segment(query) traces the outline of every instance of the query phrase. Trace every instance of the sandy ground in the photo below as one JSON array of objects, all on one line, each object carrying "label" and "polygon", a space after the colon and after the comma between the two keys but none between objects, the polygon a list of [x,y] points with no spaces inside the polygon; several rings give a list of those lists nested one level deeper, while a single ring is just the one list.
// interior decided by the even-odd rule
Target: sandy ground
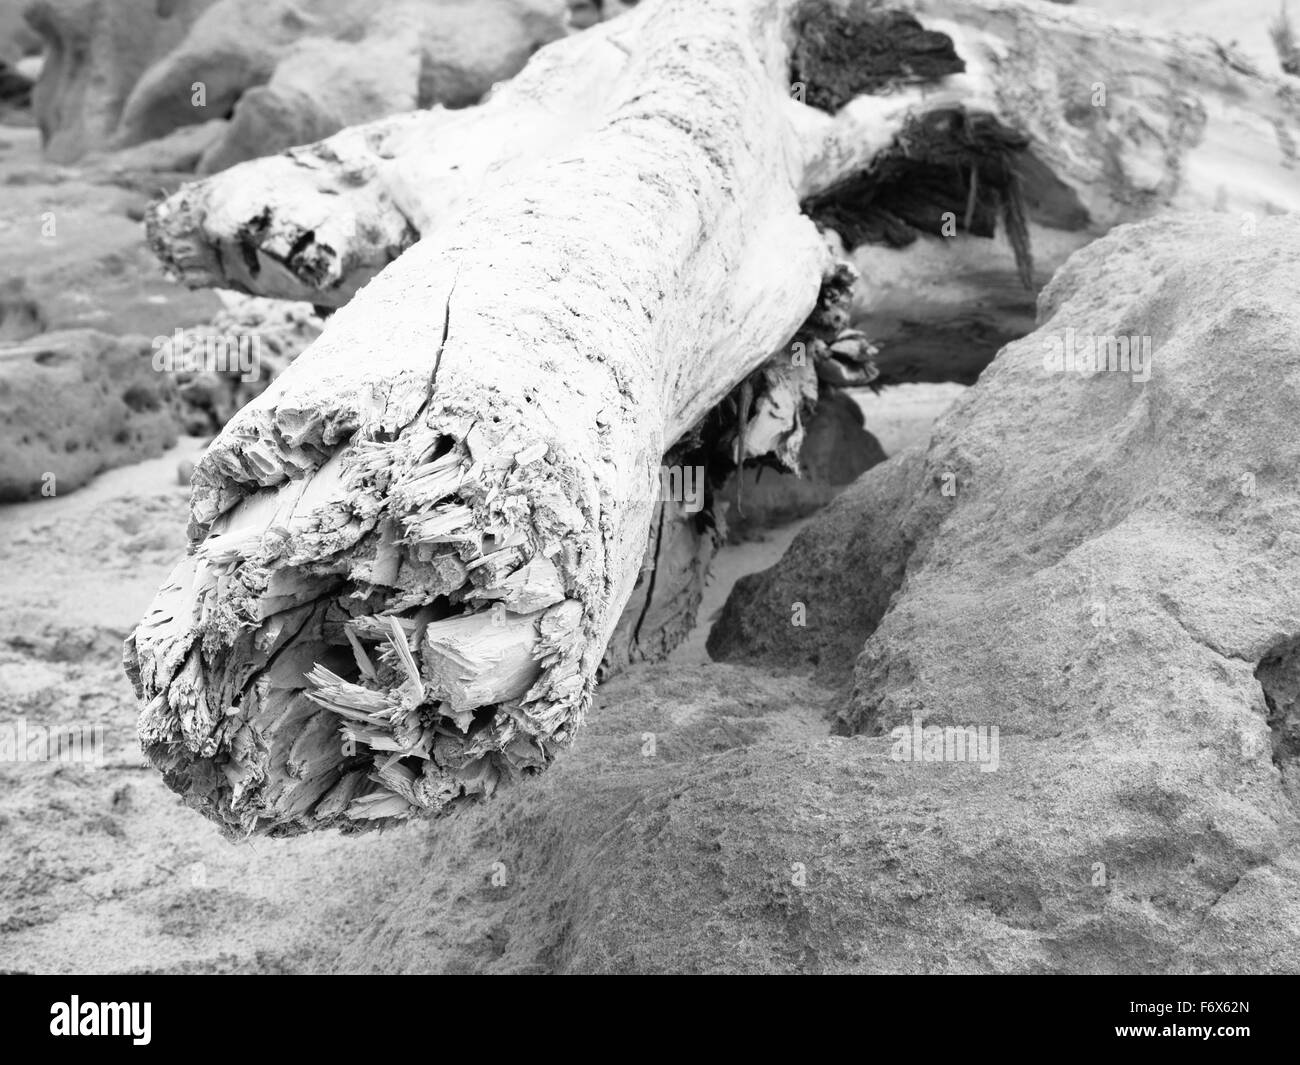
[{"label": "sandy ground", "polygon": [[[103,765],[31,761],[0,762],[0,972],[239,972],[328,971],[357,964],[336,957],[345,943],[354,955],[385,893],[415,883],[458,853],[450,841],[469,829],[423,824],[356,838],[327,833],[287,840],[228,843],[199,815],[185,808],[142,759],[133,729],[138,707],[121,667],[121,643],[184,548],[186,489],[177,483],[177,464],[201,451],[201,441],[188,439],[162,458],[104,474],[88,487],[64,497],[0,507],[0,550],[4,611],[0,613],[0,725],[103,727],[105,740]],[[695,630],[655,682],[709,660],[703,648],[708,626],[738,576],[773,565],[798,530],[799,524],[770,532],[762,539],[723,549]],[[961,389],[945,386],[906,386],[880,397],[863,397],[869,423],[892,448],[926,438],[929,424]],[[789,710],[763,726],[768,733],[818,742],[827,730],[815,705],[791,701]],[[674,690],[668,717],[686,735],[708,736],[712,706],[692,697],[687,683]],[[599,698],[588,727],[597,729],[620,691],[636,688],[650,674],[630,674],[610,684],[615,696]]]}]

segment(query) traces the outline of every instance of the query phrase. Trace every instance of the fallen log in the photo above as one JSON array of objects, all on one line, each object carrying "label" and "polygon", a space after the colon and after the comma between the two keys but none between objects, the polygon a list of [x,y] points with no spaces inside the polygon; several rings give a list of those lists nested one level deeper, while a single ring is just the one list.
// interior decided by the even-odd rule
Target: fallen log
[{"label": "fallen log", "polygon": [[[798,450],[801,411],[818,389],[872,380],[870,342],[845,330],[852,271],[839,265],[812,219],[901,237],[919,216],[861,176],[888,173],[893,188],[942,161],[960,184],[934,186],[939,204],[960,193],[963,233],[1010,231],[1018,275],[1030,271],[1032,227],[1063,213],[1049,192],[1068,179],[1026,160],[1030,141],[1012,119],[1035,122],[1040,102],[1017,97],[971,27],[965,41],[870,6],[772,0],[662,0],[541,51],[525,72],[454,126],[444,112],[385,128],[411,133],[422,122],[446,124],[435,171],[367,169],[368,133],[344,134],[357,167],[333,170],[331,141],[287,161],[302,181],[250,230],[220,176],[163,205],[154,221],[154,242],[183,275],[329,301],[373,278],[331,317],[321,338],[225,428],[194,473],[190,551],[127,644],[127,663],[144,705],[140,726],[146,752],[185,799],[235,834],[365,827],[443,810],[545,767],[578,729],[603,658],[642,573],[648,541],[660,556],[666,524],[651,538],[665,453],[701,454],[711,479],[748,460],[788,464]],[[1090,220],[1116,221],[1117,185],[1103,176],[1069,186]],[[387,267],[378,249],[400,219],[422,237]],[[801,44],[863,35],[883,42],[865,58]],[[1271,195],[1284,159],[1231,194],[1237,203]],[[790,96],[791,62],[823,106],[841,105],[832,116]],[[1048,12],[995,2],[985,6],[1015,28]],[[965,5],[915,4],[941,21],[972,17]]]},{"label": "fallen log", "polygon": [[[596,669],[641,567],[662,455],[800,328],[816,305],[830,253],[794,197],[784,125],[766,119],[788,105],[778,73],[784,50],[765,39],[746,4],[667,5],[667,18],[645,19],[621,94],[569,159],[537,161],[410,250],[333,317],[321,338],[227,426],[195,471],[191,507],[193,548],[127,645],[130,667],[146,704],[140,725],[146,751],[187,799],[237,832],[370,822],[443,808],[456,798],[491,793],[499,779],[541,769],[572,737],[590,697]],[[439,624],[498,606],[487,643],[438,645]],[[392,738],[347,755],[327,738],[344,721]],[[522,652],[539,665],[534,676],[519,667]]]}]

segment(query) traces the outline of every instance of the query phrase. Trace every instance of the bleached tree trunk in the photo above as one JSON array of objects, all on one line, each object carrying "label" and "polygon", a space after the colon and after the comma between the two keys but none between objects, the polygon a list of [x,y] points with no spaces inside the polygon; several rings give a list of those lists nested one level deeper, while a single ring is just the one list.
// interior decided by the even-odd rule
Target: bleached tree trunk
[{"label": "bleached tree trunk", "polygon": [[[984,2],[981,30],[965,4],[915,3],[928,29],[870,7],[776,0],[663,0],[540,52],[524,73],[472,112],[410,117],[376,131],[353,131],[292,157],[240,167],[169,200],[154,220],[153,241],[184,276],[319,302],[345,302],[314,346],[226,427],[195,471],[190,553],[127,644],[128,665],[145,705],[140,727],[147,752],[178,791],[234,833],[362,826],[439,810],[546,766],[580,726],[601,660],[642,570],[666,453],[676,445],[745,460],[797,451],[798,411],[817,383],[846,384],[862,371],[866,338],[844,332],[848,281],[812,219],[897,242],[924,221],[905,194],[933,169],[948,175],[933,193],[939,207],[958,196],[965,234],[1001,224],[1011,232],[1017,274],[1028,274],[1027,218],[1069,218],[1078,231],[1114,223],[1122,195],[1110,171],[1073,158],[1102,135],[1061,129],[1051,147],[1036,138],[1062,101],[1025,97],[1008,56],[1050,10]],[[1194,186],[1195,145],[1169,142],[1151,208]],[[1263,176],[1242,175],[1224,202],[1257,204],[1281,195],[1281,155]],[[1234,78],[1295,127],[1294,102],[1223,66],[1218,93]],[[235,182],[241,172],[282,181],[276,198]],[[1178,109],[1169,104],[1142,123],[1152,129]],[[416,149],[424,123],[441,135]],[[834,50],[840,38],[879,46]]]}]

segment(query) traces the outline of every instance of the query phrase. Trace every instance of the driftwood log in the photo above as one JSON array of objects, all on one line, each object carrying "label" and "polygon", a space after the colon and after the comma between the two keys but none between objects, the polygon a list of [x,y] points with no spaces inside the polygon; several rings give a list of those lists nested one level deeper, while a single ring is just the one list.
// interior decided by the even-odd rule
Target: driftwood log
[{"label": "driftwood log", "polygon": [[839,3],[816,0],[650,0],[628,15],[546,48],[478,108],[406,115],[236,169],[185,189],[156,209],[152,244],[183,280],[340,307],[317,342],[224,429],[195,471],[189,552],[127,643],[127,664],[143,703],[144,749],[176,790],[233,834],[365,827],[443,810],[542,768],[575,736],[612,638],[621,661],[639,644],[661,652],[693,605],[689,581],[669,582],[676,613],[653,587],[662,559],[691,574],[707,556],[709,512],[686,507],[688,472],[703,466],[707,488],[742,461],[789,464],[816,390],[869,382],[876,373],[867,336],[846,328],[855,273],[835,251],[847,247],[867,269],[852,298],[871,309],[910,289],[942,319],[1023,332],[1024,323],[979,293],[1029,287],[1069,251],[1123,220],[1187,203],[1255,213],[1299,207],[1294,169],[1300,98],[1209,45],[1117,31],[1081,12],[1000,2]]}]

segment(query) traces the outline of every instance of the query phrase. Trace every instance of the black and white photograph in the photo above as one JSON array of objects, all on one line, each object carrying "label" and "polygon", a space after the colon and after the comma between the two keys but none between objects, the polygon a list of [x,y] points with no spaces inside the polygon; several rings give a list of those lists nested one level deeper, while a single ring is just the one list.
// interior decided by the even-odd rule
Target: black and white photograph
[{"label": "black and white photograph", "polygon": [[[0,0],[0,972],[50,992],[25,1022],[39,1040],[157,1046],[193,976],[668,975],[1086,976],[1145,980],[1112,1009],[1066,1013],[1106,1046],[1163,1039],[1249,1044],[1265,1030],[1256,978],[1300,974],[1300,2],[1241,0]],[[406,1010],[382,990],[375,1039]]]}]

